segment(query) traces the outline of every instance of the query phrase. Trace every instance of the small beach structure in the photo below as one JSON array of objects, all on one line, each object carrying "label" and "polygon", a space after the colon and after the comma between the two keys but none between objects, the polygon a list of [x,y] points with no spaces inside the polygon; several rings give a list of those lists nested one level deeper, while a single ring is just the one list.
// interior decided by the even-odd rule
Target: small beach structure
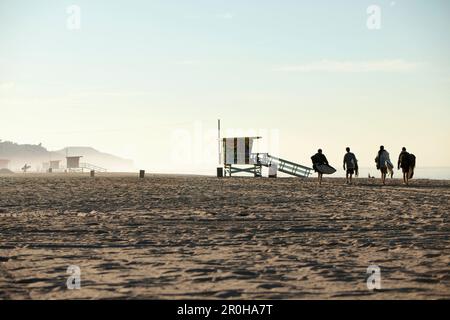
[{"label": "small beach structure", "polygon": [[104,172],[108,171],[104,168],[88,163],[80,163],[80,159],[84,156],[67,156],[66,159],[66,168],[68,172],[80,172],[78,171],[84,172],[84,170],[91,171],[100,172]]},{"label": "small beach structure", "polygon": [[296,163],[273,156],[268,153],[253,153],[252,150],[255,140],[262,138],[260,137],[232,137],[228,138],[223,138],[222,143],[223,156],[224,176],[231,176],[236,173],[250,173],[254,175],[254,177],[262,177],[262,166],[269,167],[269,177],[276,177],[278,172],[282,172],[286,174],[302,178],[309,177],[312,173],[313,169]]},{"label": "small beach structure", "polygon": [[49,164],[49,168],[53,170],[59,170],[60,168],[60,166],[61,160],[51,160]]},{"label": "small beach structure", "polygon": [[313,169],[305,166],[270,155],[269,153],[253,152],[253,147],[256,141],[262,138],[258,136],[236,137],[221,138],[221,122],[218,118],[218,146],[219,162],[223,167],[217,167],[217,177],[230,176],[236,173],[249,173],[254,175],[254,177],[262,177],[262,166],[269,167],[269,172],[268,176],[271,178],[276,178],[278,172],[280,172],[297,177],[306,178],[312,174]]},{"label": "small beach structure", "polygon": [[43,162],[42,165],[42,171],[47,172],[49,171],[50,167],[50,162]]},{"label": "small beach structure", "polygon": [[83,157],[81,156],[67,156],[66,159],[66,167],[68,170],[81,169],[80,164],[80,159]]},{"label": "small beach structure", "polygon": [[234,173],[250,173],[257,177],[261,177],[261,164],[256,161],[252,155],[252,151],[254,140],[260,139],[262,137],[233,137],[229,138],[223,138],[223,158],[224,170],[225,176],[229,175],[230,176]]},{"label": "small beach structure", "polygon": [[63,169],[61,165],[61,160],[50,160],[52,161],[42,163],[42,167],[43,171],[51,173],[55,171],[57,171]]},{"label": "small beach structure", "polygon": [[0,159],[0,169],[9,169],[10,160],[4,159]]}]

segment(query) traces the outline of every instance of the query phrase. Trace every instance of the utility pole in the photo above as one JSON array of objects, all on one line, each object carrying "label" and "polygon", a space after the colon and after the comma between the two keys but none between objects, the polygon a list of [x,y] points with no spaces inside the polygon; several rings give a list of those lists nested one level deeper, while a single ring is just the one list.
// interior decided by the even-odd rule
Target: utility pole
[{"label": "utility pole", "polygon": [[220,119],[218,119],[218,152],[219,160],[219,164],[221,164],[221,126]]}]

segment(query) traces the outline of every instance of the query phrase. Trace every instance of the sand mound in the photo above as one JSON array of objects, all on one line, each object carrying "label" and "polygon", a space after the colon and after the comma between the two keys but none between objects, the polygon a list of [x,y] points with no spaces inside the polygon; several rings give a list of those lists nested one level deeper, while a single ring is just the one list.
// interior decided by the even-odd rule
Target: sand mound
[{"label": "sand mound", "polygon": [[0,170],[0,174],[12,174],[15,173],[10,170],[5,168],[1,169]]}]

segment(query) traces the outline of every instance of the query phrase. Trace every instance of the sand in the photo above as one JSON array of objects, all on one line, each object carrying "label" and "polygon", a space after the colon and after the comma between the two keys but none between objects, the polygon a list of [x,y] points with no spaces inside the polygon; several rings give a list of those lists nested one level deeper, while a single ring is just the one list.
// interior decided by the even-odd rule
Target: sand
[{"label": "sand", "polygon": [[[389,180],[387,186],[381,187],[378,180],[359,179],[355,186],[346,186],[343,179],[327,179],[320,188],[314,179],[217,178],[209,177],[151,175],[140,181],[136,175],[103,174],[91,179],[86,175],[40,175],[0,176],[0,299],[107,299],[111,298],[138,299],[429,299],[450,298],[450,181],[413,180],[411,187],[404,187],[399,180]],[[68,290],[66,285],[68,265],[78,265],[81,270],[81,290]],[[378,265],[381,271],[381,290],[367,290],[368,265]]]}]

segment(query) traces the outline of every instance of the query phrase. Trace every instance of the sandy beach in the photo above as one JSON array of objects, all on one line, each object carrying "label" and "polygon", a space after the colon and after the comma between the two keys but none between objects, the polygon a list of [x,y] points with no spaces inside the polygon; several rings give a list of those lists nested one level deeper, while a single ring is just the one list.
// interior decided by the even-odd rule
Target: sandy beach
[{"label": "sandy beach", "polygon": [[[358,179],[355,186],[345,185],[345,179],[326,179],[320,188],[315,179],[217,178],[212,177],[148,175],[140,181],[135,174],[103,174],[91,179],[88,175],[41,174],[27,175],[0,176],[0,298],[5,299],[198,299],[450,299],[450,181],[426,180],[413,180],[409,187],[403,186],[400,180],[388,180],[388,186],[381,187],[379,180]],[[366,287],[368,265],[378,265],[381,271],[381,290],[371,291]],[[81,290],[68,290],[66,285],[68,265],[78,265],[81,270]]]}]

